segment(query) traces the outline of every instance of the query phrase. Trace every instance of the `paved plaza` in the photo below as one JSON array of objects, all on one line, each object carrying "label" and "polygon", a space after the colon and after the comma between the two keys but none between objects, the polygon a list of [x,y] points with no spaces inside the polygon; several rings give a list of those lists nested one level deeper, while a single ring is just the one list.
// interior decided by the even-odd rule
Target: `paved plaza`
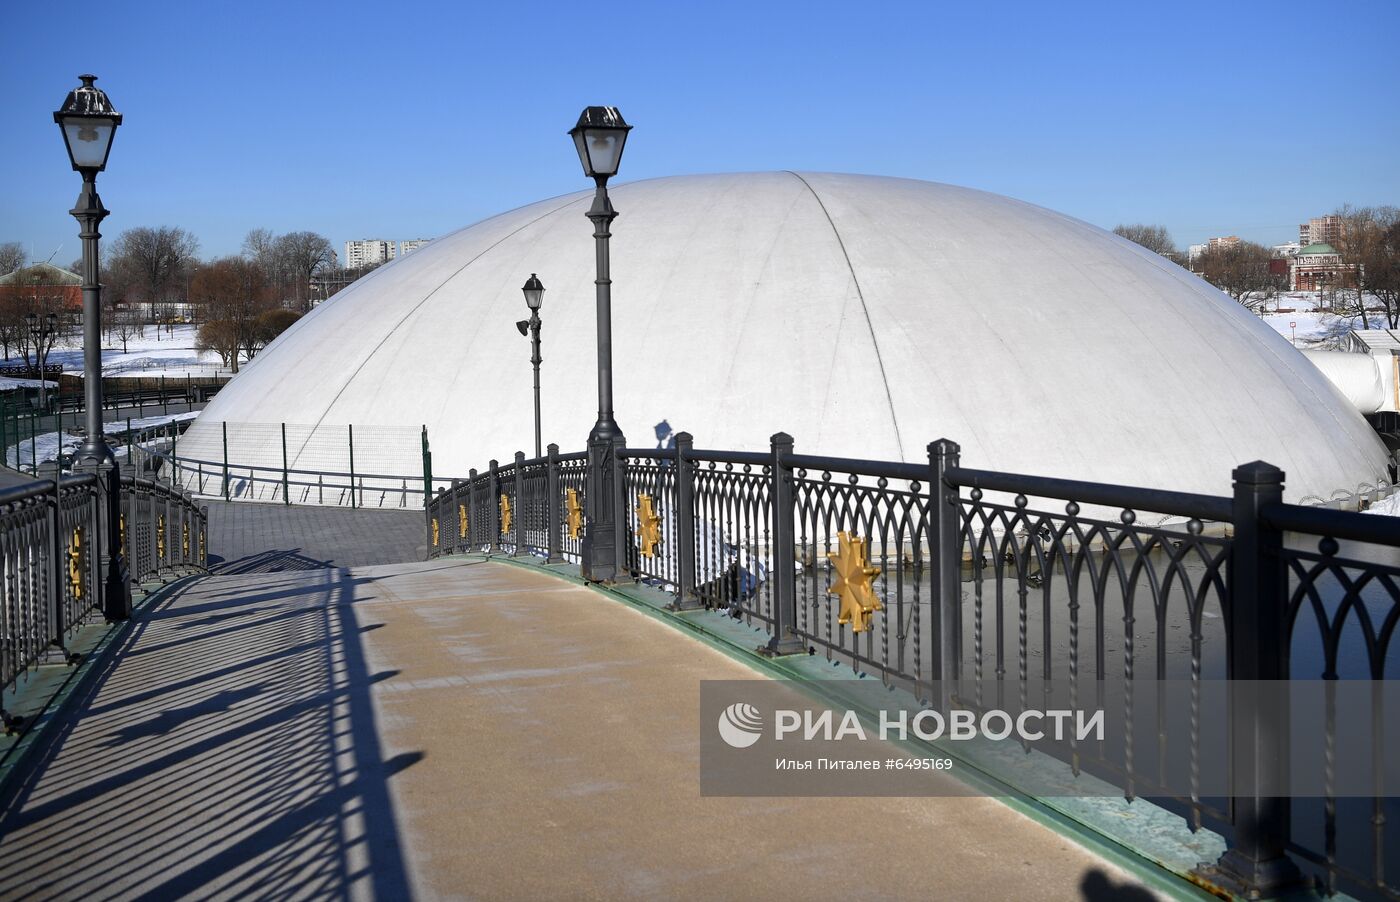
[{"label": "paved plaza", "polygon": [[425,556],[426,530],[423,512],[416,511],[280,505],[256,503],[208,501],[210,571],[225,574],[278,572],[329,567],[348,567],[422,560]]},{"label": "paved plaza", "polygon": [[[1118,870],[1045,827],[990,798],[702,799],[698,789],[699,681],[758,678],[748,666],[592,589],[537,571],[498,562],[441,561],[227,573],[181,583],[143,611],[56,721],[28,771],[7,788],[0,818],[0,895],[35,899],[142,898],[738,898],[1143,899],[1151,896]],[[379,530],[392,549],[392,529],[318,519],[329,512],[290,511],[320,524],[325,536],[275,532],[258,516],[220,534],[229,552],[248,560],[259,529],[273,550],[321,562],[372,554],[368,545],[343,552],[328,543],[335,529],[356,539]]]}]

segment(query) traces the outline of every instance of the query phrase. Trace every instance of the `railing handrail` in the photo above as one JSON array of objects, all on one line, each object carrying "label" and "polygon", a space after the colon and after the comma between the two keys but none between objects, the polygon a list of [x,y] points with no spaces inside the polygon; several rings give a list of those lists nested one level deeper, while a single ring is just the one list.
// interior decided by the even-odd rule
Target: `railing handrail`
[{"label": "railing handrail", "polygon": [[912,481],[928,483],[930,474],[928,466],[895,462],[853,459],[827,456],[794,454],[781,456],[781,464],[795,469],[816,470]]},{"label": "railing handrail", "polygon": [[[422,474],[391,474],[360,472],[306,469],[292,467],[285,471],[290,474],[297,474],[342,477],[352,477],[357,480],[368,479],[416,480],[421,482]],[[239,473],[253,471],[280,474],[284,472],[282,467],[229,462],[228,467],[231,477]],[[197,464],[220,470],[224,467],[223,461],[213,461],[180,455],[178,461],[182,469],[188,469],[187,464]],[[155,449],[145,449],[146,453],[164,460],[171,460],[169,453]],[[433,482],[450,482],[450,477],[435,477]],[[307,484],[297,482],[293,484]]]},{"label": "railing handrail", "polygon": [[1284,531],[1400,547],[1400,526],[1389,521],[1393,518],[1325,508],[1283,503],[1263,505],[1260,510],[1260,518],[1275,528]]},{"label": "railing handrail", "polygon": [[1232,514],[1232,500],[1225,497],[1016,474],[957,467],[950,467],[944,477],[951,486],[1003,492],[1019,495],[1088,503],[1137,511],[1150,511],[1163,514],[1217,522],[1230,521]]},{"label": "railing handrail", "polygon": [[[708,449],[694,449],[683,452],[685,460],[699,462],[709,462],[765,466],[772,462],[770,454],[758,452],[731,451]],[[642,449],[650,453],[654,453],[665,459],[675,459],[676,451],[654,452],[650,449]]]},{"label": "railing handrail", "polygon": [[[41,479],[0,490],[0,504],[12,503],[25,500],[40,495],[48,494],[54,486],[54,479]],[[60,487],[64,489],[96,483],[97,479],[96,474],[89,473],[62,477]]]}]

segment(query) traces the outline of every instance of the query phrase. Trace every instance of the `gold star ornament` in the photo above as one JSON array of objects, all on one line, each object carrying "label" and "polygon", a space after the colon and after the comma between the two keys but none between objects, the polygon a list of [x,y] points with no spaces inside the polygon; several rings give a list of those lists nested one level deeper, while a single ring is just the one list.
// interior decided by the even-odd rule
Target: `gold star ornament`
[{"label": "gold star ornament", "polygon": [[832,566],[834,577],[828,589],[829,594],[839,595],[841,604],[838,619],[839,624],[850,624],[853,632],[857,633],[870,630],[873,612],[882,610],[883,606],[873,591],[872,578],[879,575],[881,569],[868,564],[865,540],[845,532],[838,532],[838,552],[829,552],[827,556]]},{"label": "gold star ornament", "polygon": [[652,496],[645,494],[640,494],[635,512],[638,518],[639,550],[641,555],[649,558],[654,556],[656,547],[660,543],[661,538],[659,526],[660,518],[654,509]]},{"label": "gold star ornament", "polygon": [[577,540],[580,536],[583,520],[583,511],[581,507],[576,489],[570,488],[566,490],[566,505],[567,519],[566,524],[569,538]]},{"label": "gold star ornament", "polygon": [[70,547],[68,551],[68,565],[70,588],[74,599],[83,599],[82,540],[82,528],[76,528],[72,536]]}]

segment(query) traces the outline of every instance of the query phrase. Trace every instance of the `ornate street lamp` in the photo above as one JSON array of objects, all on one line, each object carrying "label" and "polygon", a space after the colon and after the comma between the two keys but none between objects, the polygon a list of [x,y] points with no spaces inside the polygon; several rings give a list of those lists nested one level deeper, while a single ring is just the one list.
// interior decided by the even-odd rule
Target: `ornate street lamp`
[{"label": "ornate street lamp", "polygon": [[585,109],[571,132],[586,176],[594,179],[597,187],[594,201],[586,216],[594,225],[596,260],[597,353],[599,414],[588,440],[588,490],[585,495],[586,527],[581,549],[581,568],[584,578],[594,581],[611,581],[618,578],[625,541],[621,486],[616,470],[625,440],[613,416],[609,244],[611,222],[617,215],[610,202],[606,186],[609,178],[617,174],[630,127],[615,107],[592,106]]},{"label": "ornate street lamp", "polygon": [[540,335],[541,321],[539,313],[545,288],[534,272],[522,288],[527,306],[531,312],[530,318],[515,323],[522,336],[529,334],[532,339],[532,360],[534,376],[535,458],[542,457],[541,443],[540,366],[542,359],[540,353]]},{"label": "ornate street lamp", "polygon": [[45,364],[57,334],[57,315],[51,312],[44,317],[44,326],[40,328],[38,315],[32,311],[24,315],[28,332],[34,347],[39,376],[39,395],[40,407],[46,411],[47,404]]},{"label": "ornate street lamp", "polygon": [[54,121],[60,126],[73,169],[82,175],[82,187],[76,206],[70,211],[79,223],[82,246],[84,374],[86,436],[76,455],[75,465],[96,470],[103,482],[108,503],[108,557],[104,596],[104,614],[109,621],[129,618],[131,611],[129,583],[120,540],[120,483],[117,462],[103,435],[102,410],[100,293],[98,244],[100,222],[108,215],[95,188],[96,175],[105,169],[116,129],[122,120],[103,91],[94,86],[96,75],[80,75],[81,86],[69,93],[61,109],[54,113]]}]

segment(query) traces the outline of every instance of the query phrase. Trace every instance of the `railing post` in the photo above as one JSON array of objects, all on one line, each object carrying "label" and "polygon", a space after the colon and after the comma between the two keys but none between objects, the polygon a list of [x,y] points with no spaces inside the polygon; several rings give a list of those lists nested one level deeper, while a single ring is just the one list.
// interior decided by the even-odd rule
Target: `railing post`
[{"label": "railing post", "polygon": [[227,421],[221,421],[223,464],[223,494],[226,502],[230,501],[230,482],[228,450]]},{"label": "railing post", "polygon": [[1230,762],[1235,834],[1233,844],[1207,872],[1209,879],[1242,896],[1271,897],[1302,881],[1301,873],[1287,854],[1291,815],[1290,799],[1279,794],[1289,778],[1289,714],[1287,704],[1287,573],[1282,553],[1283,535],[1260,517],[1261,508],[1282,502],[1284,472],[1269,464],[1257,460],[1234,469],[1233,534],[1229,563],[1229,601],[1227,633],[1230,691]]},{"label": "railing post", "polygon": [[500,539],[501,527],[500,488],[499,465],[497,460],[493,459],[489,463],[488,497],[489,507],[492,513],[490,519],[491,529],[488,547],[488,553],[498,553],[501,549]]},{"label": "railing post", "polygon": [[[447,525],[440,517],[442,505],[434,499],[426,499],[423,506],[425,517],[424,523],[426,535],[425,544],[426,552],[425,557],[431,559],[439,556],[441,547],[446,537],[445,529]],[[436,545],[433,540],[432,529],[432,523],[435,516],[439,517],[438,541]]]},{"label": "railing post", "polygon": [[513,484],[512,518],[514,549],[512,556],[519,556],[526,553],[524,538],[524,526],[526,507],[524,489],[524,463],[525,459],[523,451],[517,451],[515,458],[515,470]]},{"label": "railing post", "polygon": [[352,508],[356,508],[359,506],[356,494],[356,483],[354,457],[353,424],[347,425],[348,435],[349,461],[350,485],[350,492]]},{"label": "railing post", "polygon": [[676,529],[675,533],[677,569],[677,596],[671,606],[671,610],[688,610],[700,608],[704,605],[695,591],[696,568],[695,549],[694,485],[692,476],[691,463],[687,458],[693,447],[693,436],[686,431],[675,435],[674,477],[676,482],[675,506]]},{"label": "railing post", "polygon": [[52,574],[51,601],[47,639],[61,649],[65,625],[64,620],[63,588],[66,552],[61,535],[61,470],[55,465],[52,489],[53,493],[53,502],[49,509]]},{"label": "railing post", "polygon": [[427,428],[424,423],[421,435],[425,505],[432,495],[432,461]]},{"label": "railing post", "polygon": [[449,493],[451,510],[446,514],[443,528],[447,529],[447,521],[451,524],[452,534],[451,549],[454,554],[461,552],[463,543],[468,539],[462,533],[459,508],[463,506],[460,496],[462,481],[454,477],[450,484]]},{"label": "railing post", "polygon": [[475,537],[480,527],[479,521],[478,490],[478,474],[476,469],[472,468],[469,470],[468,487],[468,517],[467,544],[469,549],[476,547]]},{"label": "railing post", "polygon": [[286,432],[286,425],[283,421],[280,425],[281,429],[282,459],[283,464],[282,481],[282,488],[284,496],[284,505],[290,505],[289,484],[289,465]]},{"label": "railing post", "polygon": [[960,446],[944,438],[927,445],[930,467],[928,524],[930,545],[932,620],[931,626],[933,638],[929,677],[939,682],[938,702],[942,713],[948,714],[951,710],[961,672],[961,518],[959,489],[948,482],[946,473],[960,464]]},{"label": "railing post", "polygon": [[562,528],[560,497],[559,446],[555,443],[550,443],[547,448],[546,512],[547,532],[547,564],[563,563],[561,534]]},{"label": "railing post", "polygon": [[591,582],[613,583],[627,574],[627,529],[626,494],[623,476],[625,469],[625,441],[618,432],[605,436],[590,436],[584,491],[585,532],[580,546],[582,575]]},{"label": "railing post", "polygon": [[772,548],[771,552],[773,589],[773,632],[768,643],[761,651],[769,655],[801,654],[807,651],[805,643],[797,632],[797,610],[795,576],[796,563],[793,485],[792,473],[783,459],[792,455],[793,439],[789,434],[779,432],[771,437]]}]

